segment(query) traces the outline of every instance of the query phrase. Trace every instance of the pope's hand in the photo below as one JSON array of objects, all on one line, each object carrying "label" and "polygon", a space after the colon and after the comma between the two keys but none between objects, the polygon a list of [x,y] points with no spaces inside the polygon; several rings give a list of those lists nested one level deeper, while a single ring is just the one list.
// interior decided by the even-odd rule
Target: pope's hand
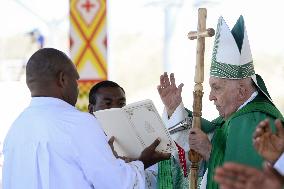
[{"label": "pope's hand", "polygon": [[189,145],[190,149],[194,150],[195,151],[201,155],[206,161],[208,161],[210,157],[211,151],[212,146],[210,141],[209,141],[208,137],[201,129],[197,128],[191,128],[189,131]]},{"label": "pope's hand", "polygon": [[170,75],[170,80],[167,74],[167,72],[164,73],[164,74],[160,76],[160,84],[157,88],[161,99],[163,103],[165,106],[168,116],[171,116],[175,110],[179,105],[182,101],[182,99],[181,94],[183,85],[182,83],[177,87],[176,87],[174,74],[172,72]]}]

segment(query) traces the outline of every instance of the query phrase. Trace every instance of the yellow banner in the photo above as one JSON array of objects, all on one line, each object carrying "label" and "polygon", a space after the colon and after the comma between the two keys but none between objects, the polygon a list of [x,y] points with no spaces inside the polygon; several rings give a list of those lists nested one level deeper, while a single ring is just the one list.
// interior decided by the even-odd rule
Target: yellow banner
[{"label": "yellow banner", "polygon": [[74,63],[75,64],[80,75],[79,86],[79,95],[78,100],[76,106],[80,109],[86,111],[88,103],[88,94],[91,87],[96,83],[102,80],[107,80],[107,43],[106,20],[106,0],[70,0],[70,52],[71,58]]}]

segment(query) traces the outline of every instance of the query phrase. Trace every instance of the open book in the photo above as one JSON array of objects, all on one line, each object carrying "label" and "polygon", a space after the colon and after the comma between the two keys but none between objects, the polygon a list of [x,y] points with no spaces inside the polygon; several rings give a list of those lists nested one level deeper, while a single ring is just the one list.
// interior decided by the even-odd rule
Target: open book
[{"label": "open book", "polygon": [[127,105],[122,108],[115,108],[98,111],[93,113],[103,128],[108,137],[114,136],[115,138],[114,147],[119,156],[125,156],[133,158],[138,158],[143,150],[147,147],[154,142],[155,139],[159,137],[161,140],[161,142],[155,150],[166,153],[170,153],[174,150],[176,150],[176,146],[164,124],[152,101],[150,100],[145,100],[133,103]]}]

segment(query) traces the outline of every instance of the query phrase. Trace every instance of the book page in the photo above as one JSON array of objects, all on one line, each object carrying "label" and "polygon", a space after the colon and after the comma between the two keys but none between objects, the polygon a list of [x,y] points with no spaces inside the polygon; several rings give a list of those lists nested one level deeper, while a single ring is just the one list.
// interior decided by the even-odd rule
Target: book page
[{"label": "book page", "polygon": [[112,135],[113,136],[115,137],[114,146],[115,151],[117,152],[119,156],[125,156],[133,158],[138,158],[140,155],[144,148],[137,137],[137,135],[133,129],[130,123],[130,121],[127,117],[125,113],[122,109],[118,108],[111,108],[113,109],[108,109],[95,112],[94,113],[94,114],[104,131],[108,137],[109,139]]},{"label": "book page", "polygon": [[122,108],[127,114],[128,118],[131,122],[131,125],[135,131],[138,138],[145,148],[154,142],[155,139],[159,137],[161,139],[161,143],[159,145],[155,150],[166,153],[170,153],[176,150],[176,146],[165,126],[151,99],[142,101],[130,104]]}]

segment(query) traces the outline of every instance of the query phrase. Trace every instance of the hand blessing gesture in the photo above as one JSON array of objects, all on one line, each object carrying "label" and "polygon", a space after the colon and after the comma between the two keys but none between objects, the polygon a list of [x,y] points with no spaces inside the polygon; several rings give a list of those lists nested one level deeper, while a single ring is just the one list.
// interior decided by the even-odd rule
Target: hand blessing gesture
[{"label": "hand blessing gesture", "polygon": [[170,79],[168,76],[166,71],[164,74],[160,76],[160,84],[157,88],[162,101],[165,106],[168,116],[171,116],[175,110],[179,105],[182,101],[182,99],[181,94],[183,85],[182,83],[177,87],[176,87],[174,74],[172,72],[170,75]]}]

